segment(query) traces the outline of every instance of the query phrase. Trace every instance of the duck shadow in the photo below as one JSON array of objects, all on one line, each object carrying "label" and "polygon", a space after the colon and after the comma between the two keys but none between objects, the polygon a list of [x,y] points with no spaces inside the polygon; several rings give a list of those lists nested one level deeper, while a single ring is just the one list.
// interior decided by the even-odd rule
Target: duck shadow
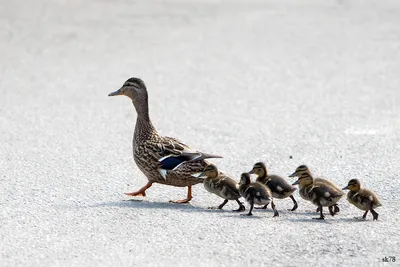
[{"label": "duck shadow", "polygon": [[205,207],[195,206],[190,203],[180,204],[168,202],[157,202],[142,200],[132,199],[128,199],[130,200],[125,200],[105,202],[95,204],[88,206],[92,208],[109,207],[129,208],[138,209],[163,209],[176,210],[186,212],[212,213],[222,213],[220,214],[229,213],[238,214],[231,210],[227,209],[226,210],[220,209],[213,209]]}]

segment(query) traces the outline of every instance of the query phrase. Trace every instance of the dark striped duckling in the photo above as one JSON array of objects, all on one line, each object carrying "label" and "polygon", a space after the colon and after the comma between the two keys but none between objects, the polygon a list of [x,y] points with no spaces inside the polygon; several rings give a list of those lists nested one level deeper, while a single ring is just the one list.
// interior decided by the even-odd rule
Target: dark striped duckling
[{"label": "dark striped duckling", "polygon": [[279,216],[279,214],[275,207],[270,189],[265,185],[261,183],[257,182],[251,182],[250,175],[247,173],[243,173],[240,180],[239,185],[239,192],[242,197],[250,204],[250,211],[245,215],[251,216],[254,205],[267,205],[271,202],[271,206],[274,211],[274,217]]},{"label": "dark striped duckling", "polygon": [[[344,194],[343,192],[338,192],[336,189],[329,185],[324,183],[314,181],[313,177],[308,173],[306,172],[301,174],[301,175],[298,179],[294,184],[298,184],[304,189],[304,193],[308,196],[307,197],[314,205],[318,206],[320,214],[320,218],[313,218],[318,219],[324,220],[323,207],[331,207],[337,203]],[[333,217],[335,214],[332,209],[333,208],[329,208],[330,213]]]},{"label": "dark striped duckling", "polygon": [[[304,173],[308,173],[314,180],[314,182],[328,185],[333,188],[339,193],[343,193],[343,191],[337,186],[332,182],[329,180],[321,178],[314,178],[309,168],[305,165],[300,165],[300,166],[296,168],[295,172],[288,177],[299,177]],[[302,198],[306,200],[310,200],[308,195],[306,191],[306,187],[305,187],[300,184],[299,185],[299,193]],[[340,207],[336,204],[331,207],[329,207],[330,212],[335,214],[340,211]],[[320,213],[319,207],[318,207],[316,211]]]},{"label": "dark striped duckling", "polygon": [[[283,199],[289,197],[291,198],[294,204],[293,208],[289,211],[293,211],[298,208],[298,204],[293,196],[293,192],[297,189],[288,183],[284,178],[277,175],[268,175],[268,172],[266,166],[263,162],[257,162],[253,167],[249,174],[254,174],[258,175],[256,181],[264,184],[271,190],[273,198]],[[268,205],[265,205],[263,208],[265,209]]]},{"label": "dark striped duckling", "polygon": [[217,207],[218,209],[222,209],[226,203],[230,200],[235,200],[239,204],[239,208],[233,211],[245,211],[245,206],[238,200],[241,196],[238,190],[239,186],[237,182],[233,179],[224,174],[220,173],[216,165],[212,164],[208,164],[199,176],[200,177],[206,177],[203,182],[205,189],[210,192],[224,199],[224,202]]},{"label": "dark striped duckling", "polygon": [[362,217],[365,221],[368,211],[372,211],[371,212],[373,216],[373,220],[377,220],[379,215],[374,209],[382,205],[377,195],[373,191],[363,188],[361,182],[357,179],[351,179],[346,187],[343,188],[343,190],[350,190],[347,195],[347,200],[358,208],[365,211]]}]

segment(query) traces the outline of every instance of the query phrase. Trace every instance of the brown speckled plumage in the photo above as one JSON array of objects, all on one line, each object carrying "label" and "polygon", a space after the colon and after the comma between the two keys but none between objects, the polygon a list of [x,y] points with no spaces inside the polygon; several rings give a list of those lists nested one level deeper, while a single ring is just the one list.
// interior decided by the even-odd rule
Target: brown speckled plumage
[{"label": "brown speckled plumage", "polygon": [[[139,195],[145,195],[144,191],[154,183],[159,183],[167,185],[177,186],[181,187],[190,186],[203,182],[202,178],[190,176],[195,173],[201,172],[207,164],[205,158],[214,158],[219,156],[205,154],[200,160],[196,160],[184,162],[175,169],[168,170],[165,178],[160,174],[159,170],[160,164],[159,160],[164,157],[170,155],[180,155],[186,153],[191,153],[196,152],[188,146],[174,138],[163,136],[159,134],[151,122],[149,114],[147,89],[143,81],[138,78],[129,78],[121,88],[115,92],[109,94],[109,96],[120,95],[128,96],[132,101],[137,113],[137,119],[133,139],[133,155],[135,162],[139,168],[145,175],[149,182],[148,184],[137,192],[127,194],[132,196]],[[188,199],[185,200],[190,200],[191,190],[189,187]]]}]

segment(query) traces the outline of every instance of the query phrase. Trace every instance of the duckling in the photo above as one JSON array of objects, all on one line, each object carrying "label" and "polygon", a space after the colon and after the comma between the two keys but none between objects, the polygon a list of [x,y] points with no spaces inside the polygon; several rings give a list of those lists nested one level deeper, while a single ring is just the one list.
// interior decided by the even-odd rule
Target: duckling
[{"label": "duckling", "polygon": [[[297,189],[291,185],[283,178],[279,176],[275,175],[269,175],[266,167],[263,162],[257,162],[253,167],[249,174],[254,174],[258,175],[256,181],[266,185],[271,191],[274,198],[284,199],[285,198],[290,197],[294,204],[293,208],[289,211],[293,211],[298,208],[298,204],[293,196],[293,192]],[[262,208],[264,209],[269,205],[266,205]]]},{"label": "duckling", "polygon": [[[312,218],[317,219],[324,220],[323,207],[330,207],[337,203],[344,194],[342,191],[338,191],[334,188],[328,184],[319,182],[315,182],[314,178],[307,172],[303,172],[300,176],[297,181],[292,184],[299,184],[302,189],[301,189],[308,199],[315,205],[319,207],[320,217],[318,218]],[[336,215],[331,208],[329,209],[331,216]]]},{"label": "duckling", "polygon": [[153,183],[157,183],[181,187],[188,187],[187,196],[184,200],[170,201],[176,203],[188,203],[192,198],[192,186],[203,182],[202,178],[192,176],[193,173],[199,173],[206,167],[208,158],[221,158],[221,156],[204,153],[191,149],[189,146],[174,138],[160,135],[153,125],[150,119],[149,113],[147,88],[141,79],[133,77],[127,80],[120,89],[107,95],[112,96],[125,95],[131,99],[137,113],[137,118],[133,138],[133,156],[136,164],[148,180],[148,183],[137,191],[125,194],[131,196],[146,196],[145,192]]},{"label": "duckling", "polygon": [[347,200],[358,208],[365,211],[362,217],[365,221],[368,211],[372,211],[371,212],[373,216],[373,220],[377,220],[379,215],[374,209],[382,205],[381,204],[380,200],[376,194],[372,191],[364,188],[361,183],[358,179],[351,179],[346,187],[343,188],[343,190],[350,190],[347,195]]},{"label": "duckling", "polygon": [[275,207],[270,189],[265,185],[261,183],[257,182],[251,182],[250,175],[247,173],[243,173],[240,180],[239,187],[239,192],[242,197],[250,204],[250,211],[245,215],[249,216],[253,215],[252,212],[254,204],[259,205],[267,205],[271,203],[272,208],[274,211],[274,217],[280,216]]},{"label": "duckling", "polygon": [[[300,166],[296,168],[295,172],[288,177],[300,177],[302,173],[307,173],[311,176],[313,175],[312,174],[309,168],[305,165],[300,165]],[[343,193],[341,189],[332,182],[328,180],[321,178],[314,178],[313,176],[314,181],[320,183],[326,184],[330,186],[336,190],[340,193]],[[299,188],[299,193],[302,198],[306,200],[309,200],[304,187],[300,185]],[[340,207],[336,204],[332,206],[334,207],[329,207],[330,213],[332,209],[335,214],[340,211]],[[319,212],[319,206],[316,211],[317,212]]]},{"label": "duckling", "polygon": [[[235,200],[239,205],[239,207],[236,211],[240,212],[245,210],[245,206],[238,200],[241,196],[238,190],[238,183],[233,179],[224,174],[220,173],[216,165],[212,164],[208,164],[199,176],[202,177],[206,176],[203,183],[206,190],[224,199],[224,202],[217,207],[218,209],[222,209],[226,203],[230,200]],[[214,209],[214,206],[209,208]]]}]

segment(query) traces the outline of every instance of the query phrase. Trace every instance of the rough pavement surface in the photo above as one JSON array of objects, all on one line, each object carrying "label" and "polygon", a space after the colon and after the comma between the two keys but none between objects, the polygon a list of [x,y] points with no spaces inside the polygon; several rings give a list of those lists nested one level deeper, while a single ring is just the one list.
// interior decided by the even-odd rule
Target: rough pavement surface
[{"label": "rough pavement surface", "polygon": [[[0,266],[246,266],[341,266],[345,265],[374,266],[382,264],[382,258],[392,256],[400,258],[399,218],[400,120],[400,4],[396,1],[315,0],[255,1],[62,1],[5,1],[0,2],[0,144]],[[251,218],[230,212],[238,204],[229,202],[223,211],[207,210],[223,201],[210,194],[200,184],[194,187],[194,198],[189,205],[170,204],[167,200],[184,198],[187,189],[155,185],[147,191],[147,197],[130,201],[122,194],[142,187],[147,182],[132,160],[131,141],[136,115],[128,97],[106,97],[131,76],[141,77],[148,85],[151,118],[160,132],[177,138],[199,150],[225,156],[213,162],[237,178],[257,161],[265,161],[271,173],[287,176],[300,164],[307,164],[316,174],[330,179],[343,188],[351,178],[358,178],[381,197],[383,206],[376,211],[380,214],[379,221],[360,221],[353,219],[363,213],[343,199],[339,203],[342,211],[335,217],[326,216],[326,221],[315,221],[315,207],[299,198],[299,209],[294,212],[285,211],[293,206],[290,199],[275,201],[281,217],[273,219],[271,210],[256,210]]]}]

